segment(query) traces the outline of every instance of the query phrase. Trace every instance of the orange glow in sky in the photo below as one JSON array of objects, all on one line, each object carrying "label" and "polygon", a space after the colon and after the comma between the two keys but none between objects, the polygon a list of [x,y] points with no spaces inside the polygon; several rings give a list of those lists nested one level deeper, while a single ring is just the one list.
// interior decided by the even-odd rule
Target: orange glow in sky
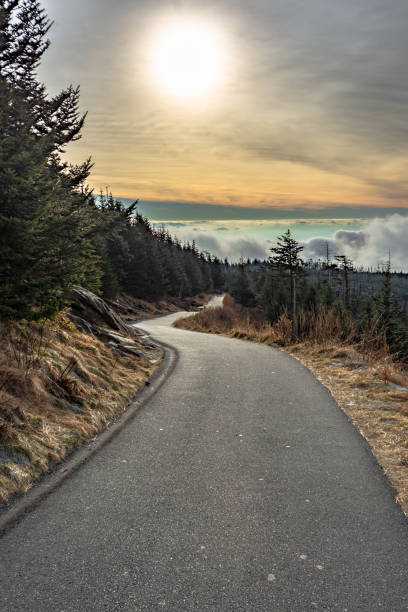
[{"label": "orange glow in sky", "polygon": [[40,68],[40,77],[52,94],[72,83],[81,85],[81,109],[89,111],[82,139],[68,150],[69,161],[79,162],[91,155],[95,165],[90,181],[97,191],[108,185],[115,196],[147,200],[188,201],[242,206],[323,208],[338,205],[406,207],[408,202],[406,112],[408,65],[406,61],[406,27],[408,23],[408,3],[398,0],[391,10],[374,9],[370,0],[322,3],[318,0],[311,0],[293,11],[293,3],[279,0],[270,3],[221,0],[198,7],[197,3],[138,0],[113,3],[108,0],[45,0],[41,1],[55,24],[50,32],[51,45]]}]

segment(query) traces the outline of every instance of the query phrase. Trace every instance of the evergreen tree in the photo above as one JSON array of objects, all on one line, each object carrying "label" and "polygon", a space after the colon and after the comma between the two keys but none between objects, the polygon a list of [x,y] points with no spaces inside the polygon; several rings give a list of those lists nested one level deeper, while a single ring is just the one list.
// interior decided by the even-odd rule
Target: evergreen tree
[{"label": "evergreen tree", "polygon": [[392,291],[391,274],[391,264],[389,260],[385,270],[383,282],[379,292],[374,298],[376,317],[376,326],[377,333],[384,333],[388,345],[392,353],[397,353],[402,360],[408,361],[408,317],[395,298]]},{"label": "evergreen tree", "polygon": [[289,279],[290,291],[290,310],[292,321],[296,324],[296,318],[297,306],[296,299],[297,295],[296,290],[296,281],[303,273],[303,261],[299,255],[303,248],[296,240],[292,238],[289,228],[286,233],[278,237],[277,246],[270,248],[271,254],[269,262],[272,269],[278,270],[279,273],[285,275]]},{"label": "evergreen tree", "polygon": [[343,297],[345,306],[348,308],[350,307],[350,273],[353,269],[353,265],[351,260],[347,256],[343,255],[336,255],[335,258],[339,265],[342,274],[343,284]]},{"label": "evergreen tree", "polygon": [[224,284],[224,267],[219,260],[199,251],[195,243],[183,247],[164,228],[154,229],[149,221],[136,211],[136,201],[128,208],[108,194],[96,198],[86,184],[92,166],[90,158],[77,166],[63,161],[65,146],[79,139],[85,118],[78,110],[79,89],[70,86],[55,96],[48,97],[45,86],[38,81],[36,71],[49,43],[47,36],[51,23],[37,0],[0,0],[0,319],[35,318],[50,315],[63,305],[62,295],[74,284],[81,284],[110,298],[123,291],[140,298],[156,300],[168,295],[186,296],[197,294],[204,290],[221,289]]},{"label": "evergreen tree", "polygon": [[264,282],[258,298],[259,303],[263,310],[267,319],[272,323],[276,322],[282,314],[284,312],[290,310],[290,289],[287,276],[283,276],[280,270],[270,266],[265,276]]},{"label": "evergreen tree", "polygon": [[186,273],[191,285],[192,295],[198,294],[202,292],[204,288],[202,273],[199,263],[198,258],[199,253],[196,246],[194,240],[191,246],[190,244],[185,245],[183,252],[184,256],[184,265]]},{"label": "evergreen tree", "polygon": [[255,306],[255,296],[251,288],[249,279],[246,271],[245,264],[241,261],[238,266],[238,271],[234,279],[231,284],[230,293],[235,300],[240,304],[247,307]]},{"label": "evergreen tree", "polygon": [[319,304],[323,306],[327,311],[336,299],[336,295],[328,281],[323,281],[318,285],[317,292],[318,300]]},{"label": "evergreen tree", "polygon": [[99,257],[95,251],[93,240],[95,229],[91,203],[91,194],[84,184],[91,168],[90,160],[76,167],[63,162],[60,156],[66,144],[77,139],[85,118],[78,114],[78,91],[71,87],[52,99],[47,98],[44,86],[37,81],[36,72],[39,62],[49,43],[45,38],[51,23],[35,0],[0,0],[0,128],[1,132],[0,153],[0,318],[39,317],[53,313],[60,305],[62,292],[74,283],[83,283],[97,290],[100,280]]},{"label": "evergreen tree", "polygon": [[225,287],[226,277],[223,265],[217,257],[213,257],[211,263],[212,283],[215,291],[218,292],[222,291]]}]

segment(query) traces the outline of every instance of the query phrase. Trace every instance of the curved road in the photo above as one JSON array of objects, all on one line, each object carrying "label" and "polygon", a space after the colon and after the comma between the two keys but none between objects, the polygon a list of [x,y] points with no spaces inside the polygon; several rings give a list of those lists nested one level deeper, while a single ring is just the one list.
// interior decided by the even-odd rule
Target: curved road
[{"label": "curved road", "polygon": [[408,527],[386,481],[365,444],[327,392],[305,368],[289,356],[265,346],[171,328],[176,314],[140,324],[145,332],[177,349],[178,359],[171,374],[125,428],[0,540],[1,560],[0,586],[2,611],[190,611],[304,612],[310,610],[333,611],[400,612],[408,610]]}]

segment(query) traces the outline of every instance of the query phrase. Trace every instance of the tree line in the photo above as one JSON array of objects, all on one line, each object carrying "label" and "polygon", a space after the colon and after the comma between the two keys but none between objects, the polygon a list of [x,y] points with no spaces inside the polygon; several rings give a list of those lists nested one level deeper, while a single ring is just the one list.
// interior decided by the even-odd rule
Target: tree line
[{"label": "tree line", "polygon": [[291,320],[293,337],[301,338],[302,330],[298,329],[299,321],[316,321],[316,313],[334,315],[341,321],[344,339],[349,338],[353,341],[364,341],[368,339],[385,343],[391,353],[396,355],[400,360],[408,362],[408,314],[395,297],[392,287],[391,259],[385,264],[382,274],[382,281],[377,292],[373,296],[360,289],[357,293],[351,291],[351,276],[354,271],[353,263],[348,257],[341,255],[336,256],[334,261],[319,262],[320,275],[314,277],[309,272],[316,269],[316,264],[311,265],[302,259],[301,254],[303,247],[296,241],[289,230],[278,238],[276,244],[270,249],[271,255],[268,262],[243,263],[229,269],[228,277],[229,291],[239,304],[249,307],[257,307],[262,310],[266,319],[272,323],[276,323],[284,313]]},{"label": "tree line", "polygon": [[352,292],[351,281],[354,271],[352,263],[341,254],[335,262],[323,262],[310,282],[317,264],[308,265],[301,258],[302,248],[289,232],[279,237],[267,265],[230,265],[207,253],[200,252],[194,243],[183,244],[163,228],[156,228],[137,211],[137,201],[127,207],[108,193],[96,197],[86,183],[92,168],[91,158],[74,165],[63,160],[66,147],[80,138],[86,116],[79,113],[79,89],[69,86],[51,98],[37,76],[38,66],[49,45],[47,34],[52,24],[37,0],[0,0],[0,320],[33,319],[54,315],[64,304],[64,294],[76,283],[113,299],[120,291],[138,298],[155,300],[168,296],[187,297],[206,291],[221,291],[224,287],[227,272],[229,292],[244,306],[257,306],[272,324],[287,312],[296,336],[300,312],[310,320],[315,312],[335,313],[344,323],[345,334],[353,321],[357,340],[369,333],[385,337],[391,351],[408,358],[408,329],[407,316],[393,295],[390,263],[386,266],[382,283],[375,295],[369,296],[366,291]]},{"label": "tree line", "polygon": [[164,230],[153,228],[149,221],[137,212],[137,202],[128,208],[110,195],[96,197],[86,183],[93,165],[90,158],[77,165],[64,161],[63,156],[67,146],[80,138],[86,116],[79,113],[79,88],[69,86],[53,97],[48,96],[45,86],[38,80],[37,69],[49,45],[47,34],[52,24],[37,0],[0,0],[0,319],[7,320],[20,318],[33,319],[54,315],[64,304],[64,295],[74,283],[82,285],[107,297],[114,297],[120,290],[144,299],[158,299],[168,295],[182,297],[221,288],[224,283],[223,266],[219,260],[206,253],[199,252],[194,243],[183,245]]}]

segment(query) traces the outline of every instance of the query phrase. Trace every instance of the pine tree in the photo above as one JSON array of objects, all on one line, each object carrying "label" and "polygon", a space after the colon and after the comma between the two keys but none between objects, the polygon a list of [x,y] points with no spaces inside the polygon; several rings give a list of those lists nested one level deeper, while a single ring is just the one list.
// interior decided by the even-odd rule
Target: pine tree
[{"label": "pine tree", "polygon": [[213,257],[211,261],[211,266],[212,280],[213,286],[215,291],[221,291],[225,288],[226,277],[223,265],[217,257]]},{"label": "pine tree", "polygon": [[350,308],[350,273],[353,269],[353,265],[351,260],[347,256],[343,255],[338,255],[334,257],[339,264],[343,279],[343,291],[344,301],[346,308]]},{"label": "pine tree", "polygon": [[234,279],[231,284],[230,293],[235,300],[240,304],[247,307],[255,306],[255,296],[250,285],[250,282],[245,268],[245,264],[241,261],[238,266],[238,270],[236,275]]},{"label": "pine tree", "polygon": [[290,289],[287,277],[283,276],[280,271],[270,266],[264,278],[263,284],[258,299],[267,319],[272,323],[276,322],[283,313],[288,311],[290,307]]},{"label": "pine tree", "polygon": [[407,314],[403,310],[393,295],[391,277],[391,264],[390,258],[384,271],[384,278],[378,295],[374,297],[376,316],[376,329],[377,333],[384,333],[389,347],[392,353],[397,353],[400,359],[406,361],[408,360],[408,319]]},{"label": "pine tree", "polygon": [[272,254],[268,260],[272,269],[276,269],[280,272],[286,274],[289,279],[290,287],[290,311],[293,324],[296,325],[296,316],[297,310],[296,295],[296,281],[303,273],[303,267],[304,263],[299,254],[303,249],[296,240],[292,238],[289,228],[286,233],[278,237],[277,246],[270,249]]},{"label": "pine tree", "polygon": [[79,138],[84,119],[78,112],[79,91],[70,87],[51,99],[47,98],[45,87],[37,81],[36,70],[49,43],[45,38],[51,24],[38,2],[31,0],[0,0],[0,209],[0,317],[4,319],[18,317],[39,317],[51,314],[60,306],[62,293],[73,283],[83,283],[94,289],[98,288],[101,274],[94,241],[96,231],[91,193],[84,184],[92,166],[90,160],[75,166],[61,161],[61,155],[66,144]]}]

